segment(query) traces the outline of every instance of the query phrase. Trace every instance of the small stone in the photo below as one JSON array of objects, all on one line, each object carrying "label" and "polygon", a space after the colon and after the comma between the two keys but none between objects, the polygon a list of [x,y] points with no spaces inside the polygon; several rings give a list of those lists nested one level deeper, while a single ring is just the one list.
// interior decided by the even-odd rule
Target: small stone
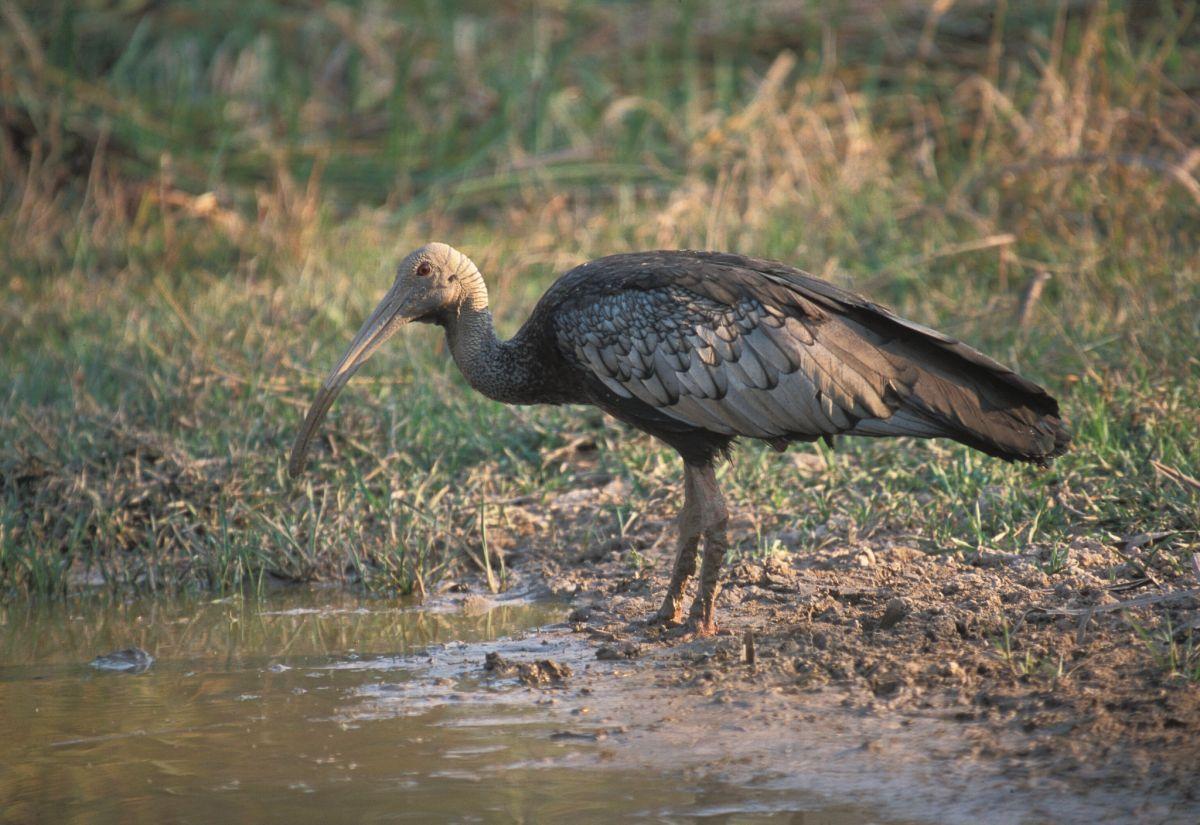
[{"label": "small stone", "polygon": [[115,651],[95,658],[89,664],[94,668],[113,672],[142,673],[149,669],[154,661],[154,657],[141,648],[133,647]]},{"label": "small stone", "polygon": [[960,665],[954,660],[951,660],[942,665],[940,671],[943,676],[948,677],[960,683],[964,683],[968,680],[966,673]]},{"label": "small stone", "polygon": [[568,621],[574,623],[580,623],[588,621],[592,614],[592,608],[589,606],[581,606],[574,609],[568,616]]},{"label": "small stone", "polygon": [[516,662],[506,659],[496,652],[491,652],[486,655],[484,669],[498,676],[506,677],[514,676],[525,685],[535,687],[554,682],[562,682],[572,676],[573,672],[568,665],[549,659],[544,659],[533,662]]},{"label": "small stone", "polygon": [[879,621],[879,629],[884,630],[889,629],[897,625],[907,617],[909,613],[909,608],[906,602],[900,597],[896,597],[888,601],[883,614]]},{"label": "small stone", "polygon": [[947,615],[932,617],[925,632],[926,637],[932,641],[952,639],[958,635],[958,631],[956,623],[954,619]]},{"label": "small stone", "polygon": [[561,730],[553,733],[549,736],[553,740],[568,740],[597,741],[607,736],[607,733],[603,731],[575,731]]},{"label": "small stone", "polygon": [[497,652],[488,652],[485,658],[484,669],[488,671],[493,671],[504,672],[513,669],[515,666]]},{"label": "small stone", "polygon": [[641,649],[639,645],[631,642],[627,642],[619,645],[604,645],[599,648],[596,653],[597,660],[616,660],[637,658],[641,653]]}]

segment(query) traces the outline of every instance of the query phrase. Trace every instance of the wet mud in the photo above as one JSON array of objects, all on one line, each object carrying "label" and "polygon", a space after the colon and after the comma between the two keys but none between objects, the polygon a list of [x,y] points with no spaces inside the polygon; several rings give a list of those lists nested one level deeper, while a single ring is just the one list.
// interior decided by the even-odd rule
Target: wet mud
[{"label": "wet mud", "polygon": [[[901,816],[933,821],[996,822],[1131,821],[1200,822],[1200,679],[1172,665],[1169,655],[1191,644],[1200,605],[1200,579],[1195,572],[1130,566],[1127,548],[1081,538],[1063,568],[1051,574],[1037,555],[928,553],[901,537],[780,549],[766,557],[743,558],[728,566],[717,609],[721,635],[704,639],[647,621],[660,603],[671,562],[669,501],[642,520],[638,529],[598,550],[581,540],[575,553],[538,545],[537,530],[513,530],[506,543],[522,585],[565,599],[572,609],[565,628],[541,632],[540,639],[576,670],[564,689],[593,719],[615,762],[704,770],[726,782],[759,782],[831,793]],[[576,490],[510,523],[536,525],[550,519],[564,532],[625,498],[629,492],[616,481],[591,491]]]}]

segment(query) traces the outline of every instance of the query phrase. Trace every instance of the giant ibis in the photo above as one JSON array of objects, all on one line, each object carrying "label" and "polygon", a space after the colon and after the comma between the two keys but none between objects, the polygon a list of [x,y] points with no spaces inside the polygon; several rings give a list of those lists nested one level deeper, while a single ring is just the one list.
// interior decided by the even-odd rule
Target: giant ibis
[{"label": "giant ibis", "polygon": [[1055,399],[1041,387],[951,337],[898,317],[886,308],[781,263],[718,252],[662,251],[612,255],[578,266],[559,278],[544,294],[519,332],[507,342],[496,337],[482,273],[466,255],[443,243],[429,243],[404,258],[394,282],[318,391],[290,455],[289,475],[301,473],[313,433],[340,390],[372,354],[406,322],[425,322],[443,327],[455,363],[473,388],[496,401],[512,404],[590,404],[675,448],[684,462],[684,501],[678,522],[677,557],[657,621],[684,624],[683,595],[697,568],[700,540],[704,542],[697,592],[687,621],[698,634],[712,634],[720,568],[727,549],[727,511],[714,468],[738,436],[763,440],[776,449],[837,434],[951,439],[1002,459],[1043,464],[1066,451],[1070,441]]}]

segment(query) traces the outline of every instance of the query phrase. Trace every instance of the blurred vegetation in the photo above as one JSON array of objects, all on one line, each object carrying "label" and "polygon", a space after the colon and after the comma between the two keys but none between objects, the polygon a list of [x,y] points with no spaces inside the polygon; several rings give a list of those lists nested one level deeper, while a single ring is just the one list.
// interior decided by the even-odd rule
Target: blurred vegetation
[{"label": "blurred vegetation", "polygon": [[[470,253],[488,278],[501,327],[512,332],[553,276],[587,258],[632,248],[715,247],[785,260],[952,332],[1039,379],[1063,398],[1078,447],[1047,473],[1005,465],[942,443],[844,442],[822,472],[749,445],[726,474],[727,487],[760,525],[743,550],[783,532],[816,542],[895,532],[937,553],[1002,549],[1053,559],[1056,571],[1090,541],[1129,546],[1136,569],[1179,578],[1200,545],[1200,464],[1196,399],[1200,397],[1200,37],[1191,2],[767,2],[313,3],[0,0],[0,540],[0,588],[6,593],[58,593],[92,582],[148,589],[258,587],[268,580],[346,579],[405,592],[466,567],[495,565],[487,541],[579,541],[556,530],[523,537],[512,525],[511,501],[536,501],[603,476],[626,476],[649,506],[669,509],[680,469],[663,449],[584,410],[506,409],[468,393],[432,329],[409,333],[352,384],[329,418],[324,452],[300,486],[285,483],[282,458],[313,388],[390,280],[388,269],[414,245],[438,238]],[[595,467],[560,462],[564,446],[602,441]],[[629,519],[598,514],[586,537],[603,541]]]}]

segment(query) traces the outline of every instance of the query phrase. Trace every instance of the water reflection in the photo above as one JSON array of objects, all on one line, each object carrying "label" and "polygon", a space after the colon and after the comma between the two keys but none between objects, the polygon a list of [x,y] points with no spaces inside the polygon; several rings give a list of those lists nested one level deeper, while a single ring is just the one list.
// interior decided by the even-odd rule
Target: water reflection
[{"label": "water reflection", "polygon": [[[604,739],[552,736],[562,727],[544,713],[545,693],[487,680],[478,670],[488,650],[504,648],[506,655],[537,653],[538,638],[520,639],[525,630],[559,620],[566,610],[557,605],[503,604],[473,615],[429,612],[401,602],[367,601],[322,592],[270,600],[78,602],[65,605],[10,607],[0,615],[0,821],[112,822],[318,821],[607,821],[624,818],[860,822],[861,815],[825,810],[821,819],[797,819],[795,797],[631,771],[607,764]],[[142,647],[157,659],[151,670],[140,674],[103,673],[87,667],[95,655],[124,647]]]}]

